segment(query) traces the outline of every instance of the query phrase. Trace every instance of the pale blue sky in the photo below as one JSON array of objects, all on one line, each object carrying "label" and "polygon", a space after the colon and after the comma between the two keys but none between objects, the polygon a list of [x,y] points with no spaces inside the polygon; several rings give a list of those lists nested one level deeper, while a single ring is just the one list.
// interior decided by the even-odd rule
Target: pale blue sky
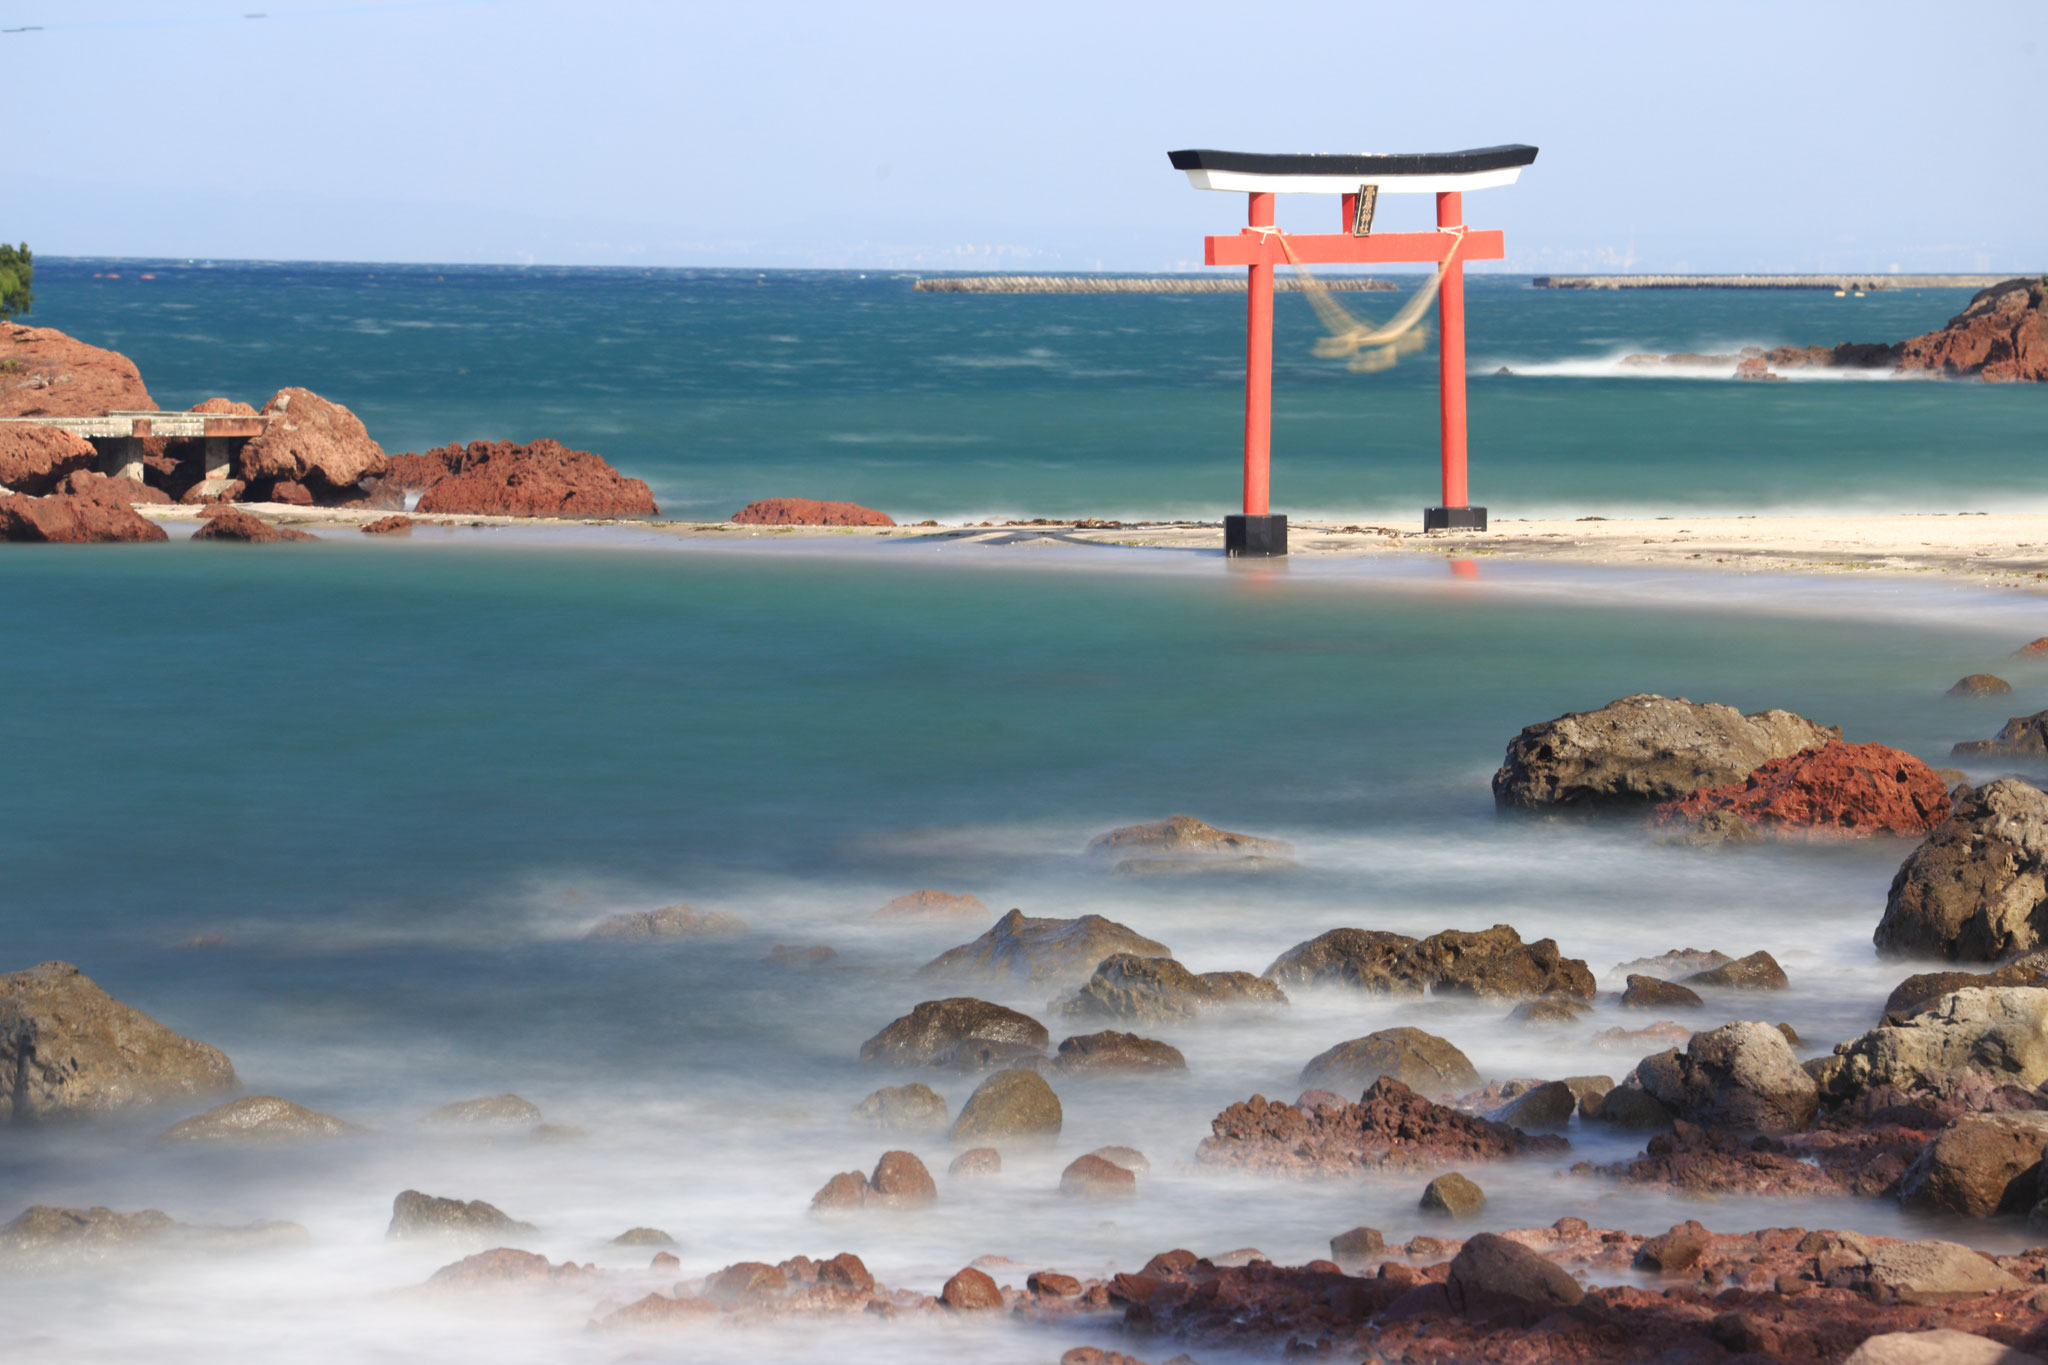
[{"label": "pale blue sky", "polygon": [[[1519,185],[1468,196],[1467,220],[1508,230],[1509,270],[2048,269],[2048,178],[2040,173],[2040,92],[2048,83],[2048,4],[2033,0],[1974,3],[1449,4],[1291,3],[699,4],[619,0],[299,4],[244,0],[0,0],[0,39],[13,132],[0,185],[0,235],[53,255],[897,268],[1144,269],[1194,266],[1201,236],[1242,222],[1242,196],[1195,192],[1165,161],[1173,146],[1273,151],[1429,151],[1519,141],[1543,148]],[[1285,199],[1281,223],[1323,229],[1336,211],[1326,200]],[[1423,224],[1423,199],[1385,202],[1382,225]]]}]

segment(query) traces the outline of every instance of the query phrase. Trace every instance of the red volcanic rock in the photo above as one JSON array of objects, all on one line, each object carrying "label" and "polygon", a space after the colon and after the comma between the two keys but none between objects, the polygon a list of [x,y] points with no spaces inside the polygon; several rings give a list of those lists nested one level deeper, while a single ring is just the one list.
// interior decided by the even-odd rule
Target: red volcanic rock
[{"label": "red volcanic rock", "polygon": [[247,489],[246,483],[238,479],[203,480],[195,484],[180,495],[178,501],[187,505],[202,505],[237,501]]},{"label": "red volcanic rock", "polygon": [[1004,1308],[1004,1299],[995,1282],[985,1273],[970,1266],[960,1271],[945,1284],[939,1297],[945,1306],[956,1311],[976,1311]]},{"label": "red volcanic rock", "polygon": [[830,526],[895,526],[895,521],[884,513],[849,502],[825,501],[797,498],[773,498],[753,502],[733,515],[732,520],[735,524]]},{"label": "red volcanic rock", "polygon": [[106,476],[90,470],[77,470],[68,475],[53,491],[86,496],[120,504],[172,505],[173,499],[159,488],[129,478]]},{"label": "red volcanic rock", "polygon": [[1306,1109],[1257,1097],[1228,1107],[1212,1121],[1213,1136],[1203,1140],[1196,1153],[1200,1162],[1297,1174],[1315,1174],[1365,1170],[1421,1170],[1529,1154],[1554,1154],[1570,1150],[1565,1138],[1549,1135],[1536,1136],[1429,1101],[1392,1077],[1381,1077],[1356,1104]]},{"label": "red volcanic rock", "polygon": [[280,479],[273,483],[266,501],[287,505],[309,507],[314,505],[314,498],[311,492],[305,485],[288,480]]},{"label": "red volcanic rock", "polygon": [[549,438],[522,445],[507,441],[470,443],[439,448],[422,455],[395,456],[382,481],[386,487],[425,488],[416,508],[421,512],[540,517],[597,518],[648,517],[659,511],[645,482],[625,477],[598,455],[568,448]]},{"label": "red volcanic rock", "polygon": [[263,434],[245,443],[240,458],[240,473],[247,481],[276,480],[300,483],[329,492],[352,488],[364,478],[380,476],[386,467],[386,455],[351,411],[302,388],[283,388],[261,410],[272,419]]},{"label": "red volcanic rock", "polygon": [[90,470],[98,458],[89,440],[73,432],[28,423],[0,423],[0,487],[22,494],[40,495],[51,491],[65,477],[77,471]]},{"label": "red volcanic rock", "polygon": [[360,529],[365,535],[408,534],[416,523],[411,518],[400,513],[378,519],[363,525]]},{"label": "red volcanic rock", "polygon": [[924,1164],[912,1153],[898,1150],[883,1153],[869,1179],[866,1202],[887,1207],[908,1208],[929,1205],[937,1200],[936,1185]]},{"label": "red volcanic rock", "polygon": [[781,1268],[758,1262],[739,1262],[720,1270],[705,1281],[703,1294],[714,1302],[733,1304],[780,1295],[788,1289],[788,1278]]},{"label": "red volcanic rock", "polygon": [[2048,327],[2043,327],[2044,306],[2048,306],[2048,277],[2012,279],[1976,293],[1967,307],[1939,330],[1900,343],[1896,372],[1973,376],[1992,382],[2048,382]]},{"label": "red volcanic rock", "polygon": [[82,343],[57,330],[0,322],[0,417],[39,416],[95,416],[111,411],[152,411],[156,408],[133,362],[121,354]]},{"label": "red volcanic rock", "polygon": [[633,1303],[618,1309],[593,1323],[595,1329],[602,1332],[637,1331],[679,1326],[694,1327],[708,1316],[717,1316],[718,1306],[705,1299],[690,1297],[673,1298],[654,1292]]},{"label": "red volcanic rock", "polygon": [[915,918],[921,919],[968,918],[986,918],[989,913],[987,906],[971,894],[954,894],[926,889],[897,897],[873,913],[873,918],[882,919]]},{"label": "red volcanic rock", "polygon": [[1882,833],[1916,837],[1926,834],[1949,815],[1951,804],[1944,780],[1917,757],[1880,744],[1836,743],[1763,763],[1742,784],[1709,789],[1656,808],[1656,823],[1669,827],[1691,826],[1713,811],[1729,811],[1759,829],[1787,838],[1856,837]]},{"label": "red volcanic rock", "polygon": [[223,397],[211,397],[189,407],[188,412],[218,415],[230,415],[253,416],[257,415],[257,410],[249,404]]},{"label": "red volcanic rock", "polygon": [[1857,1194],[1871,1197],[1894,1191],[1932,1136],[1923,1129],[1883,1123],[1777,1136],[1754,1136],[1707,1129],[1679,1120],[1672,1131],[1652,1137],[1640,1157],[1605,1167],[1574,1167],[1575,1172],[1594,1173],[1635,1183],[1661,1186],[1708,1198],[1725,1194]]},{"label": "red volcanic rock", "polygon": [[57,494],[40,498],[21,496],[0,497],[0,541],[63,543],[167,541],[165,530],[137,514],[127,502],[95,492],[83,494]]},{"label": "red volcanic rock", "polygon": [[271,525],[245,511],[223,504],[214,504],[205,509],[205,519],[192,538],[196,540],[215,540],[254,543],[268,543],[317,540],[315,536],[293,529]]},{"label": "red volcanic rock", "polygon": [[873,1293],[876,1283],[860,1258],[851,1253],[840,1253],[818,1264],[816,1270],[816,1283],[858,1294]]}]

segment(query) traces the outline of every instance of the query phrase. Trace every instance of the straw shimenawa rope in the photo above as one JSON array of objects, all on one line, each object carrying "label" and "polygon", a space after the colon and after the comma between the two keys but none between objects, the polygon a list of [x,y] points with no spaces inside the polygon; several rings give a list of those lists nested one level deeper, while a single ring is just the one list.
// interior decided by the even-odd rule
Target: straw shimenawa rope
[{"label": "straw shimenawa rope", "polygon": [[1422,323],[1423,316],[1436,298],[1448,269],[1458,260],[1467,230],[1461,226],[1441,230],[1453,234],[1455,239],[1437,271],[1384,326],[1353,315],[1298,259],[1284,232],[1276,227],[1253,229],[1263,236],[1276,236],[1300,280],[1301,288],[1329,335],[1314,345],[1314,355],[1325,358],[1350,357],[1347,369],[1361,374],[1390,368],[1402,355],[1413,353],[1426,345],[1429,331]]}]

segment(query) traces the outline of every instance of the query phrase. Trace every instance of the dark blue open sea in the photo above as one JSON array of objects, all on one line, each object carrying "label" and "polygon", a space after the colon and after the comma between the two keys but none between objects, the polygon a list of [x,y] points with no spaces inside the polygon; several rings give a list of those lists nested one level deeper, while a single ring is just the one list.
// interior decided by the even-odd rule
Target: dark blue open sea
[{"label": "dark blue open sea", "polygon": [[[1593,967],[1685,946],[1774,953],[1794,983],[1766,1007],[1819,1051],[1868,1027],[1901,969],[1869,948],[1901,845],[1668,849],[1625,827],[1498,820],[1487,780],[1519,726],[1642,690],[1798,712],[1945,763],[1949,745],[2048,704],[2048,667],[2006,657],[2048,627],[2040,598],[1939,583],[1485,566],[1476,581],[1398,559],[1231,566],[1214,553],[891,543],[704,543],[622,532],[541,537],[423,533],[402,544],[337,533],[316,546],[1,547],[0,970],[70,959],[125,1001],[227,1051],[250,1092],[278,1094],[366,1126],[360,1139],[272,1151],[167,1149],[155,1135],[186,1109],[84,1126],[0,1130],[0,1222],[29,1203],[161,1209],[191,1224],[303,1223],[303,1248],[0,1275],[10,1337],[57,1361],[827,1360],[1044,1362],[1104,1331],[880,1322],[624,1343],[583,1330],[594,1311],[737,1261],[855,1250],[886,1283],[931,1291],[976,1256],[1017,1285],[1031,1269],[1133,1269],[1167,1246],[1304,1261],[1359,1222],[1401,1239],[1423,1230],[1412,1177],[1302,1186],[1201,1170],[1192,1155],[1218,1109],[1255,1092],[1292,1098],[1301,1064],[1338,1041],[1406,1021],[1451,1038],[1489,1079],[1628,1071],[1592,1034],[1624,1020],[1610,991],[1586,1026],[1557,1036],[1507,1027],[1504,1007],[1305,993],[1280,1015],[1161,1027],[1190,1070],[1153,1084],[1061,1084],[1067,1126],[1054,1153],[1015,1152],[997,1182],[949,1182],[945,1140],[862,1132],[847,1111],[886,1078],[858,1065],[859,1042],[933,992],[914,969],[984,927],[874,923],[883,901],[928,886],[1047,916],[1102,912],[1164,942],[1192,969],[1260,969],[1291,945],[1340,924],[1426,933],[1509,923]],[[392,451],[480,437],[559,437],[651,482],[667,514],[721,517],[756,496],[850,497],[908,520],[1013,515],[1214,515],[1234,497],[1240,302],[1225,298],[916,296],[903,276],[152,264],[41,262],[35,320],[133,355],[163,407],[302,384],[351,406]],[[1823,382],[1758,385],[1621,376],[1610,361],[1626,351],[1903,336],[1941,323],[1959,295],[1550,294],[1491,277],[1472,285],[1474,493],[1497,513],[2048,506],[2048,393],[1970,384]],[[1307,307],[1283,298],[1274,506],[1301,514],[1411,518],[1434,495],[1433,365],[1362,378],[1310,359]],[[1698,1204],[1559,1172],[1636,1151],[1640,1138],[1575,1128],[1568,1158],[1482,1171],[1492,1228],[1580,1217],[1651,1233],[1692,1215],[1728,1230],[1785,1224],[1925,1231],[1889,1205],[1785,1198]],[[517,1245],[617,1272],[592,1286],[476,1304],[401,1294],[458,1253],[383,1240],[393,1196],[407,1188],[491,1202],[538,1227]],[[1252,881],[1118,879],[1081,851],[1103,829],[1178,812],[1297,844],[1299,869]],[[905,1144],[941,1175],[931,1212],[823,1223],[806,1212],[814,1189]],[[682,902],[743,917],[742,937],[652,946],[583,941],[601,916]],[[416,1121],[437,1104],[510,1090],[537,1103],[563,1140],[455,1138]],[[1140,1147],[1153,1167],[1128,1205],[1078,1207],[1055,1192],[1063,1163],[1106,1142]],[[636,1224],[674,1233],[682,1270],[649,1280],[646,1250],[609,1244]],[[832,945],[838,967],[806,973],[761,962],[774,944]],[[2016,696],[1952,702],[1946,686],[1977,670],[2009,676]],[[1042,995],[996,992],[1066,1034]],[[1943,1233],[2001,1247],[2024,1233],[1982,1226]],[[972,1082],[931,1080],[956,1112]]]}]

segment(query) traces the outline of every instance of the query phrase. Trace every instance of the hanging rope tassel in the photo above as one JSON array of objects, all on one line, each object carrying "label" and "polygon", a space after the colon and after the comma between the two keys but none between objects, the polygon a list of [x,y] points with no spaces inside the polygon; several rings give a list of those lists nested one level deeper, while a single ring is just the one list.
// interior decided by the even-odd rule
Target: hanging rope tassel
[{"label": "hanging rope tassel", "polygon": [[1391,367],[1401,356],[1423,349],[1430,334],[1422,319],[1434,302],[1449,269],[1459,258],[1467,231],[1463,226],[1447,229],[1455,238],[1444,260],[1420,290],[1383,326],[1359,318],[1345,308],[1296,256],[1285,234],[1277,228],[1254,229],[1262,234],[1277,237],[1311,305],[1329,335],[1315,344],[1313,353],[1322,358],[1351,357],[1347,368],[1358,373],[1377,372]]}]

